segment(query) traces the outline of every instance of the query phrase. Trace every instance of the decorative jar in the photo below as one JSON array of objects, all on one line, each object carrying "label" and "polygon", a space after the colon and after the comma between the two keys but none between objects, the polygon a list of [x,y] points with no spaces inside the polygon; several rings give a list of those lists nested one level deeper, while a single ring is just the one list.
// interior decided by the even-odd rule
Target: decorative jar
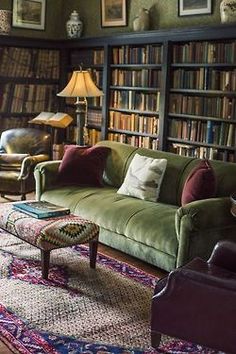
[{"label": "decorative jar", "polygon": [[220,4],[220,12],[221,22],[224,23],[231,23],[236,22],[236,0],[222,0]]},{"label": "decorative jar", "polygon": [[5,10],[0,10],[0,34],[3,35],[8,35],[10,33],[11,27],[11,11]]},{"label": "decorative jar", "polygon": [[133,23],[133,30],[136,31],[142,31],[149,30],[149,10],[144,8],[141,8],[139,11],[138,15],[134,18]]},{"label": "decorative jar", "polygon": [[68,38],[79,38],[81,35],[83,27],[83,24],[79,17],[79,13],[75,10],[71,13],[70,18],[67,22],[66,25],[67,34]]}]

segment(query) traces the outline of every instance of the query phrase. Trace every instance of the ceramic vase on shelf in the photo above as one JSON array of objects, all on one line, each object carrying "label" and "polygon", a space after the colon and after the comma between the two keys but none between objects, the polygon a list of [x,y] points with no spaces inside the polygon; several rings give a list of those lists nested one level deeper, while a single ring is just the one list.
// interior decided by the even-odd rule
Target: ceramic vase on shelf
[{"label": "ceramic vase on shelf", "polygon": [[220,4],[220,11],[221,23],[232,23],[236,22],[236,0],[222,0]]},{"label": "ceramic vase on shelf", "polygon": [[83,24],[79,17],[79,15],[77,11],[75,9],[71,14],[69,20],[67,21],[66,26],[67,34],[68,38],[79,38],[81,35],[83,27]]},{"label": "ceramic vase on shelf", "polygon": [[5,10],[0,10],[0,35],[8,35],[10,33],[11,27],[11,11]]},{"label": "ceramic vase on shelf", "polygon": [[149,30],[149,10],[145,9],[146,8],[141,8],[139,11],[138,15],[134,18],[133,23],[133,30],[136,31],[142,31]]}]

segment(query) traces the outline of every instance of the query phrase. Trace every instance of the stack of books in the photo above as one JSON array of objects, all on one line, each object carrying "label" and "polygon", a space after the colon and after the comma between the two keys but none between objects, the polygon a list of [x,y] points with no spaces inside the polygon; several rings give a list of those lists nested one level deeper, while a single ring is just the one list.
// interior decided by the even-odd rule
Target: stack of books
[{"label": "stack of books", "polygon": [[63,207],[44,201],[28,201],[24,202],[21,202],[13,203],[13,209],[27,214],[33,217],[40,219],[54,217],[58,217],[70,214],[70,209],[65,207]]}]

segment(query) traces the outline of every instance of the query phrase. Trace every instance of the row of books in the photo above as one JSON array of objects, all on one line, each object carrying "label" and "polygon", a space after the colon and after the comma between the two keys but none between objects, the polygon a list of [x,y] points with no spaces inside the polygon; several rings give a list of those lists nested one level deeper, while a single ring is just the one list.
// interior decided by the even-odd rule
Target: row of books
[{"label": "row of books", "polygon": [[4,84],[0,84],[0,112],[8,111],[9,99],[11,97],[10,93],[12,90],[12,85],[11,83],[8,83]]},{"label": "row of books", "polygon": [[228,42],[213,42],[204,41],[200,42],[189,42],[182,44],[173,44],[173,63],[225,63],[236,64],[236,41]]},{"label": "row of books", "polygon": [[55,160],[61,160],[63,158],[64,150],[64,144],[60,144],[54,143],[52,146],[52,159]]},{"label": "row of books", "polygon": [[127,86],[152,87],[151,88],[157,87],[155,88],[160,87],[161,83],[161,80],[162,72],[159,70],[142,69],[136,70],[129,70],[113,69],[112,72],[112,85]]},{"label": "row of books", "polygon": [[96,65],[100,65],[104,64],[104,50],[102,49],[97,49],[93,51],[93,63]]},{"label": "row of books", "polygon": [[199,68],[196,70],[191,70],[177,69],[173,71],[173,85],[172,83],[173,88],[193,89],[204,90],[211,90],[232,91],[236,91],[236,69],[232,70],[218,70],[210,68]]},{"label": "row of books", "polygon": [[134,132],[146,133],[152,135],[158,135],[159,129],[159,120],[157,117],[145,116],[137,114],[126,114],[116,111],[110,111],[109,114],[109,129],[114,129],[125,130],[129,131]]},{"label": "row of books", "polygon": [[75,70],[79,70],[80,66],[82,66],[82,68],[90,66],[94,64],[94,55],[93,50],[92,50],[89,48],[85,49],[84,47],[83,50],[79,49],[75,49],[70,51],[70,64]]},{"label": "row of books", "polygon": [[92,145],[94,145],[101,140],[101,132],[95,129],[88,129],[89,140],[89,144]]},{"label": "row of books", "polygon": [[[99,96],[101,97],[89,97],[87,98],[88,104],[88,106],[101,107],[102,107],[103,100],[103,96]],[[70,105],[75,104],[76,98],[74,97],[66,97],[66,104]]]},{"label": "row of books", "polygon": [[89,97],[88,100],[88,105],[90,106],[99,107],[101,108],[103,104],[103,97],[105,96],[102,96],[98,97]]},{"label": "row of books", "polygon": [[57,104],[57,98],[56,94],[58,91],[58,85],[32,85],[16,84],[14,87],[13,95],[8,98],[11,100],[10,108],[11,112],[18,112],[16,113],[25,112],[35,112],[48,111],[52,111],[56,110]]},{"label": "row of books", "polygon": [[39,49],[26,48],[14,47],[0,47],[0,76],[15,77],[40,78],[51,79],[59,79],[59,50]]},{"label": "row of books", "polygon": [[8,129],[17,128],[22,128],[27,127],[29,118],[27,117],[14,117],[12,116],[8,117],[4,115],[6,114],[0,114],[0,132],[1,132]]},{"label": "row of books", "polygon": [[131,90],[111,90],[110,97],[110,106],[114,108],[119,108],[133,110],[137,110],[157,112],[159,111],[160,97],[160,92],[154,93],[145,93],[137,91]]},{"label": "row of books", "polygon": [[103,79],[103,72],[102,70],[90,69],[90,72],[94,82],[97,86],[102,87]]},{"label": "row of books", "polygon": [[149,148],[147,149],[157,150],[159,146],[159,141],[160,140],[149,137],[146,137],[130,135],[125,134],[113,133],[109,133],[108,136],[108,140],[113,141],[115,141],[128,144],[132,146],[138,147]]},{"label": "row of books", "polygon": [[163,50],[161,45],[157,46],[158,45],[148,45],[136,47],[127,45],[123,45],[125,46],[117,47],[113,48],[112,55],[113,53],[113,64],[161,64],[162,62]]},{"label": "row of books", "polygon": [[203,116],[216,118],[231,119],[236,119],[236,98],[229,97],[223,96],[225,97],[215,97],[191,96],[179,94],[171,94],[170,96],[169,105],[170,113],[181,114],[185,114]]},{"label": "row of books", "polygon": [[210,121],[182,120],[174,119],[169,121],[169,137],[175,138],[198,142],[225,146],[234,147],[236,143],[236,133],[235,124],[230,124],[223,122]]},{"label": "row of books", "polygon": [[102,122],[102,112],[98,110],[89,109],[88,112],[87,117],[87,121],[88,125],[99,126],[101,126]]},{"label": "row of books", "polygon": [[236,157],[235,152],[230,151],[211,147],[202,147],[190,145],[175,143],[174,142],[170,148],[171,152],[184,156],[197,158],[215,160],[219,160],[231,162],[236,162]]}]

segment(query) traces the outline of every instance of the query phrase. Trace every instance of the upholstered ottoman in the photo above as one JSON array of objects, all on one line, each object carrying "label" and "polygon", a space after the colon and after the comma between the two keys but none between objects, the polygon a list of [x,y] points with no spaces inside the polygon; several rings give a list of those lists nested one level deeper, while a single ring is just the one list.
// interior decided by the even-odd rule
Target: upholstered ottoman
[{"label": "upholstered ottoman", "polygon": [[50,252],[54,249],[61,248],[83,243],[89,243],[90,255],[90,267],[95,269],[97,252],[99,228],[97,225],[90,221],[70,214],[65,216],[43,219],[36,219],[22,212],[17,211],[12,208],[13,203],[8,203],[4,204],[0,204],[0,227],[15,236],[40,249],[41,251],[42,275],[44,279],[48,278],[50,258]]}]

